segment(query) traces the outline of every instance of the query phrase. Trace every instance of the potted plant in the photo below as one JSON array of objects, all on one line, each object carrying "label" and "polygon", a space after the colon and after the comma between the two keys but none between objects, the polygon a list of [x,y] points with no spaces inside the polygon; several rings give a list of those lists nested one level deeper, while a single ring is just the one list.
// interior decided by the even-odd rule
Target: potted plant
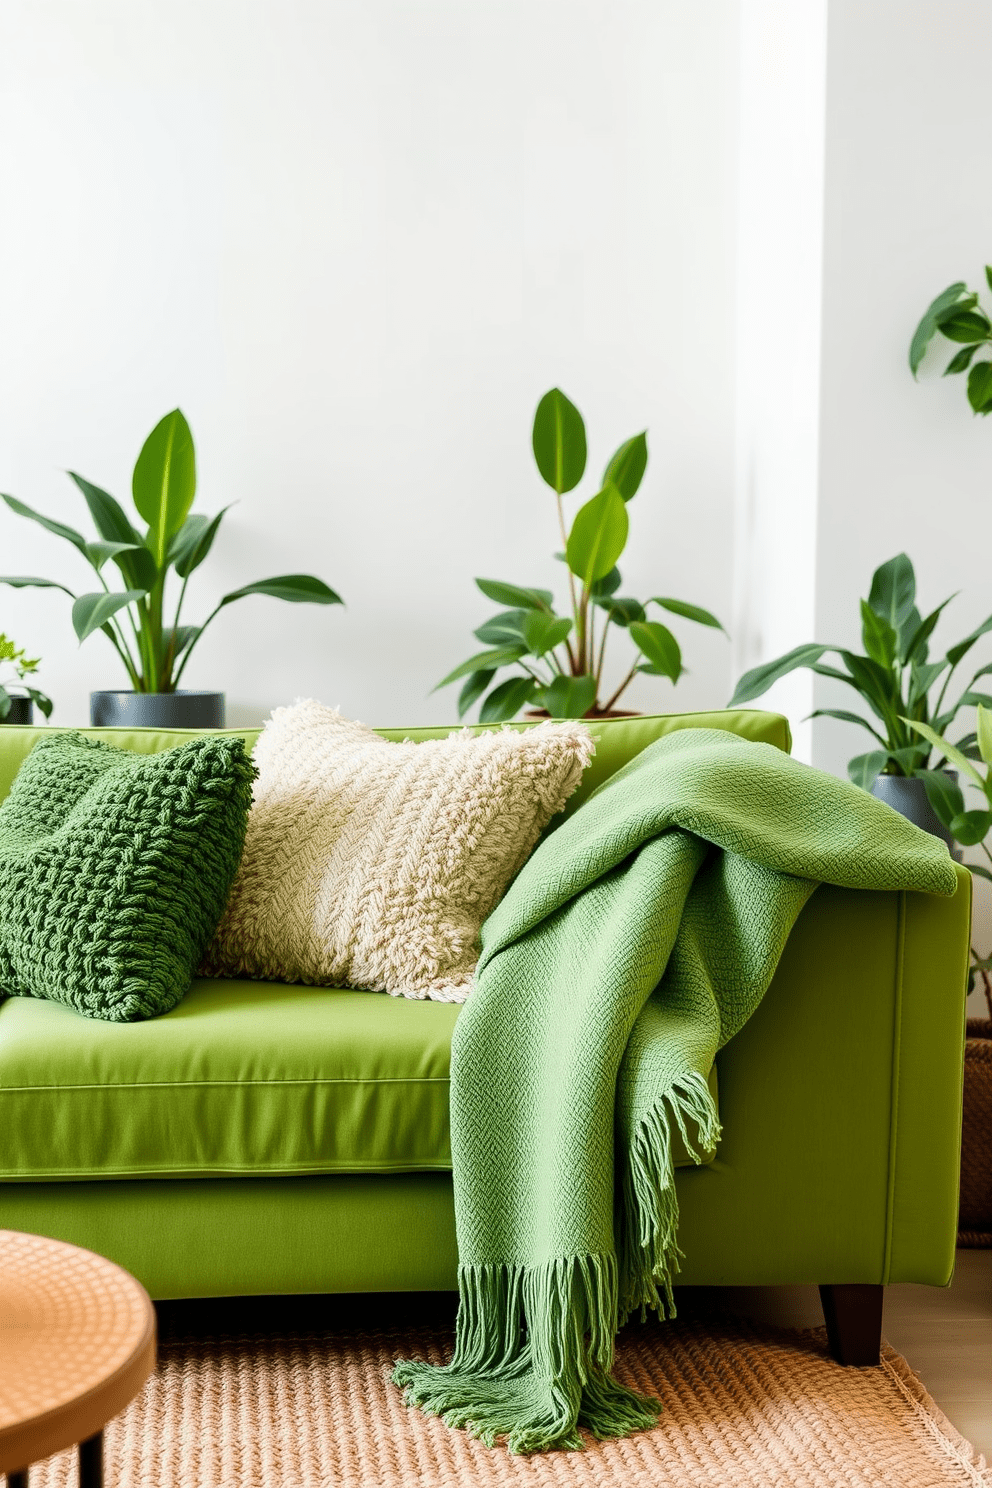
[{"label": "potted plant", "polygon": [[[16,587],[58,588],[72,599],[72,622],[80,643],[99,630],[111,642],[126,672],[131,688],[91,693],[91,723],[101,725],[220,727],[224,724],[224,693],[183,690],[178,685],[197,643],[221,609],[253,593],[293,602],[340,604],[340,597],[321,580],[306,574],[292,574],[256,581],[226,594],[200,624],[181,624],[188,580],[208,555],[227,508],[210,517],[190,511],[196,492],[195,451],[188,423],[178,407],[164,417],[146,439],[133,470],[132,493],[138,527],[110,494],[73,472],[68,472],[85,500],[98,533],[96,540],[39,513],[10,495],[2,496],[8,506],[74,546],[96,575],[100,589],[77,594],[60,583],[36,577],[0,576],[0,581]],[[117,569],[125,587],[112,590],[105,576],[108,569]],[[178,595],[167,600],[168,581],[173,573],[179,584]]]},{"label": "potted plant", "polygon": [[[763,664],[742,675],[729,705],[733,708],[761,696],[775,681],[798,668],[807,667],[817,674],[841,681],[856,692],[874,718],[836,708],[817,709],[809,716],[834,718],[864,728],[874,739],[874,748],[849,760],[850,778],[929,831],[943,837],[955,851],[958,840],[944,824],[939,807],[947,798],[948,776],[939,766],[941,755],[915,725],[924,724],[940,741],[954,725],[962,708],[992,703],[992,696],[975,688],[982,677],[992,672],[992,663],[979,667],[953,703],[946,699],[953,673],[978,640],[992,629],[992,616],[937,660],[930,660],[929,641],[948,599],[923,618],[917,608],[915,571],[907,554],[899,554],[875,570],[868,599],[860,601],[864,655],[829,643],[806,643],[778,659]],[[957,740],[955,747],[960,755],[978,759],[977,735],[970,731]],[[826,666],[821,658],[832,651],[841,667]]]},{"label": "potted plant", "polygon": [[[965,1050],[959,1244],[984,1247],[992,1246],[992,1150],[989,1143],[992,1103],[992,955],[984,958],[972,947],[972,982],[983,987],[990,1017],[986,1019],[968,1019]],[[984,776],[970,758],[938,736],[932,728],[918,722],[911,725],[934,749],[961,772],[961,776],[980,791],[985,801],[980,808],[968,810],[959,786],[949,783],[935,800],[939,814],[947,829],[963,844],[980,846],[988,863],[967,863],[972,873],[992,882],[992,856],[986,840],[992,825],[992,712],[981,703],[977,708],[976,736],[978,753],[985,768]]]},{"label": "potted plant", "polygon": [[[576,488],[585,473],[587,455],[585,427],[580,412],[557,387],[540,399],[533,423],[532,446],[539,473],[555,494],[563,551],[556,555],[568,568],[569,614],[558,613],[552,591],[477,577],[475,583],[485,596],[503,607],[473,633],[487,647],[459,665],[436,686],[441,687],[463,680],[457,711],[461,719],[481,697],[480,722],[498,722],[512,718],[527,705],[552,718],[609,717],[637,673],[668,678],[675,685],[684,671],[679,643],[667,625],[648,617],[647,604],[685,619],[722,630],[721,622],[706,609],[674,598],[655,597],[644,602],[620,594],[622,579],[617,564],[626,546],[629,530],[628,505],[640,486],[648,460],[646,434],[637,434],[621,445],[607,465],[600,490],[576,512],[569,529],[562,497]],[[618,685],[608,692],[604,677],[610,627],[626,631],[634,645],[634,661]],[[491,687],[498,673],[510,674]]]},{"label": "potted plant", "polygon": [[30,725],[33,721],[33,710],[35,703],[46,718],[50,718],[53,708],[52,700],[33,686],[25,686],[25,679],[35,673],[40,663],[40,658],[31,659],[6,634],[0,633],[0,662],[10,668],[15,676],[12,682],[9,677],[0,679],[0,724],[23,724]]},{"label": "potted plant", "polygon": [[[978,352],[992,350],[992,321],[980,305],[977,293],[968,290],[964,282],[955,282],[944,291],[929,305],[914,334],[909,350],[909,364],[915,379],[927,347],[937,333],[960,346],[944,370],[944,376],[968,372],[967,387],[968,400],[975,414],[986,415],[992,411],[992,362],[983,357],[973,360]],[[992,289],[992,266],[985,267],[987,285]]]}]

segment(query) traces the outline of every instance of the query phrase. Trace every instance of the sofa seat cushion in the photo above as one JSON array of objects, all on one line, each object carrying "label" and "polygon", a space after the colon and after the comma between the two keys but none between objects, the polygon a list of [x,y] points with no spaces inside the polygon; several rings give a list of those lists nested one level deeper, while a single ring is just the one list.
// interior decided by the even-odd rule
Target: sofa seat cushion
[{"label": "sofa seat cushion", "polygon": [[118,1025],[88,1019],[59,1004],[12,997],[0,1002],[0,1181],[290,1175],[451,1170],[448,1103],[450,1040],[460,1005],[279,983],[228,979],[198,979],[175,1009],[153,1020]]}]

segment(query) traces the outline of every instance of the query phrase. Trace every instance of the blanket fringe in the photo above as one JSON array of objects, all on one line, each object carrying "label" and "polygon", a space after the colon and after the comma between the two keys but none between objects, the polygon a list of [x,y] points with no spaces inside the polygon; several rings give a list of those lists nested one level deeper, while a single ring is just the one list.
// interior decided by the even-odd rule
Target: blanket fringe
[{"label": "blanket fringe", "polygon": [[[644,1322],[649,1308],[670,1319],[676,1315],[672,1287],[682,1253],[677,1244],[679,1209],[675,1186],[672,1150],[673,1121],[691,1158],[699,1164],[713,1152],[721,1134],[720,1119],[705,1077],[697,1071],[688,1071],[676,1079],[668,1092],[651,1106],[635,1127],[621,1181],[621,1211],[618,1240],[620,1252],[619,1324],[623,1324],[637,1311]],[[690,1122],[696,1130],[690,1136]]]},{"label": "blanket fringe", "polygon": [[454,1354],[447,1366],[433,1366],[417,1360],[397,1362],[392,1380],[403,1388],[405,1402],[441,1417],[449,1427],[463,1427],[490,1446],[503,1435],[511,1452],[526,1453],[551,1448],[582,1449],[581,1424],[598,1438],[624,1435],[656,1425],[660,1404],[623,1387],[609,1377],[617,1319],[618,1271],[614,1256],[599,1254],[558,1257],[537,1266],[459,1265],[460,1304]]}]

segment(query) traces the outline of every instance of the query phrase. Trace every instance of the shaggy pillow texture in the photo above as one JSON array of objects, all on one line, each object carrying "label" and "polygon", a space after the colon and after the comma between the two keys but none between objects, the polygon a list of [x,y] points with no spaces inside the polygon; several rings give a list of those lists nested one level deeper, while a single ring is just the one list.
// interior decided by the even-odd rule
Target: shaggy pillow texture
[{"label": "shaggy pillow texture", "polygon": [[204,964],[205,972],[370,989],[408,998],[465,1001],[479,952],[479,930],[551,820],[575,789],[594,749],[588,731],[578,723],[544,723],[525,731],[503,730],[475,735],[460,730],[441,740],[392,742],[316,701],[308,700],[275,711],[255,746],[258,772],[244,856],[229,902]]},{"label": "shaggy pillow texture", "polygon": [[0,811],[0,992],[64,1002],[86,1016],[118,1022],[134,1021],[168,1011],[184,996],[220,917],[244,846],[254,770],[242,739],[207,737],[152,755],[128,752],[77,734],[59,732],[41,739],[23,764]]}]

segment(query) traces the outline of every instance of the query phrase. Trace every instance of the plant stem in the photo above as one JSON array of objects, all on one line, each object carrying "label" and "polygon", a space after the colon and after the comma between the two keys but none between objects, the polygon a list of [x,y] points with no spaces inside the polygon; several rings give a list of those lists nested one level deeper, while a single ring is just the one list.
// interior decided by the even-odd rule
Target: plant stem
[{"label": "plant stem", "polygon": [[596,679],[596,687],[597,697],[600,688],[605,658],[605,652],[609,628],[611,622],[608,614],[603,630],[595,675]]},{"label": "plant stem", "polygon": [[628,674],[612,696],[603,706],[602,712],[607,713],[612,709],[622,694],[633,679],[637,672],[637,662],[631,668]]},{"label": "plant stem", "polygon": [[[574,620],[576,628],[576,639],[578,643],[580,633],[578,604],[577,603],[574,577],[570,568],[568,568],[569,589]],[[560,530],[563,548],[563,552],[567,552],[567,533],[565,524],[562,495],[559,491],[556,496]],[[566,643],[573,675],[581,675],[581,669],[579,665],[579,657],[573,649],[570,637]]]}]

